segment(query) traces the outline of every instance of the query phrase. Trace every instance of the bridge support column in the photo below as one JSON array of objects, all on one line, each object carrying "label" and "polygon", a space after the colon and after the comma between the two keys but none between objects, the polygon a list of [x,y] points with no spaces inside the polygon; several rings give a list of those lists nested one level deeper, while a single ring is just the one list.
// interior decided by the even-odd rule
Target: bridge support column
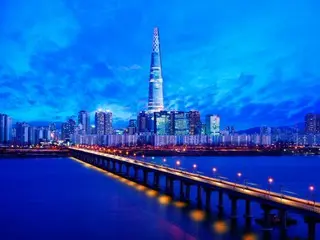
[{"label": "bridge support column", "polygon": [[251,201],[247,199],[245,201],[245,213],[244,217],[245,217],[247,222],[251,222],[252,217],[251,212]]},{"label": "bridge support column", "polygon": [[148,171],[147,170],[143,170],[143,182],[146,186],[148,183]]},{"label": "bridge support column", "polygon": [[169,182],[170,182],[169,194],[172,196],[174,196],[174,179],[172,178],[171,177]]},{"label": "bridge support column", "polygon": [[139,168],[138,167],[134,167],[134,179],[137,180],[138,180],[138,174]]},{"label": "bridge support column", "polygon": [[267,230],[268,231],[272,230],[271,221],[271,216],[272,218],[271,213],[272,207],[268,205],[262,204],[261,203],[261,207],[264,212],[264,217],[263,230]]},{"label": "bridge support column", "polygon": [[107,170],[110,171],[111,167],[111,162],[108,158],[107,160]]},{"label": "bridge support column", "polygon": [[126,166],[126,177],[129,178],[130,176],[130,166],[128,163]]},{"label": "bridge support column", "polygon": [[119,173],[121,174],[122,173],[122,169],[123,163],[120,162],[119,165]]},{"label": "bridge support column", "polygon": [[281,223],[281,226],[282,230],[288,229],[287,228],[287,211],[284,209],[280,209],[279,211],[279,215]]},{"label": "bridge support column", "polygon": [[308,240],[315,240],[316,238],[316,223],[319,222],[320,222],[319,219],[316,219],[312,217],[306,217],[305,220],[306,224],[307,222],[308,228]]},{"label": "bridge support column", "polygon": [[205,207],[207,211],[210,211],[211,209],[211,189],[207,188],[205,191],[206,195],[206,202]]},{"label": "bridge support column", "polygon": [[116,161],[112,161],[112,172],[116,173]]},{"label": "bridge support column", "polygon": [[153,183],[154,187],[158,188],[159,186],[159,177],[160,179],[159,173],[154,172],[156,173],[154,173],[154,178]]},{"label": "bridge support column", "polygon": [[186,184],[186,193],[185,197],[186,201],[188,201],[189,203],[190,199],[190,186],[191,188],[190,184]]},{"label": "bridge support column", "polygon": [[202,189],[200,185],[198,185],[197,188],[197,204],[198,208],[202,208]]},{"label": "bridge support column", "polygon": [[237,217],[237,204],[238,198],[234,196],[229,196],[229,197],[231,201],[231,218],[236,219]]},{"label": "bridge support column", "polygon": [[180,200],[183,201],[185,197],[184,194],[184,184],[182,180],[180,180]]},{"label": "bridge support column", "polygon": [[221,212],[223,209],[223,191],[221,188],[218,192],[218,207]]},{"label": "bridge support column", "polygon": [[170,179],[167,175],[166,177],[166,187],[165,188],[167,193],[171,192],[170,191]]}]

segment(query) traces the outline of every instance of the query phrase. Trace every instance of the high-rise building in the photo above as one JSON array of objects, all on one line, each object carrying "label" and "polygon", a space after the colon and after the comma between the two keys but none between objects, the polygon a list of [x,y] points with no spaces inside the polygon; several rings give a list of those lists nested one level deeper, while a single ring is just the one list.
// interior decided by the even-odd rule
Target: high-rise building
[{"label": "high-rise building", "polygon": [[181,111],[174,111],[170,112],[170,116],[171,133],[169,134],[174,135],[189,135],[189,117],[188,113]]},{"label": "high-rise building", "polygon": [[108,111],[105,114],[105,135],[109,135],[113,134],[112,119],[112,112]]},{"label": "high-rise building", "polygon": [[149,86],[148,107],[148,112],[152,113],[161,111],[164,109],[163,96],[163,82],[161,68],[161,60],[159,32],[159,31],[158,27],[154,28],[153,37],[153,41],[151,59],[150,71],[149,82]]},{"label": "high-rise building", "polygon": [[309,134],[316,134],[320,133],[320,114],[308,113],[305,117],[305,132]]},{"label": "high-rise building", "polygon": [[8,144],[8,143],[12,142],[12,118],[5,114],[0,114],[0,143]]},{"label": "high-rise building", "polygon": [[63,136],[61,136],[63,140],[68,139],[70,139],[71,135],[74,134],[76,125],[76,123],[73,119],[69,119],[68,121],[62,124],[61,129],[61,135]]},{"label": "high-rise building", "polygon": [[91,131],[90,124],[90,114],[87,112],[83,110],[78,113],[78,124],[81,124],[82,126],[82,131],[81,133],[85,135],[90,134],[90,129]]},{"label": "high-rise building", "polygon": [[217,136],[220,134],[220,117],[217,115],[206,115],[206,135],[210,135]]},{"label": "high-rise building", "polygon": [[109,135],[113,134],[112,119],[112,112],[108,111],[98,110],[95,114],[95,124],[96,134],[101,136],[102,135]]},{"label": "high-rise building", "polygon": [[29,124],[28,124],[24,122],[17,122],[16,125],[16,138],[15,140],[17,144],[22,145],[28,144],[30,139],[29,138]]},{"label": "high-rise building", "polygon": [[128,134],[130,135],[134,135],[137,131],[137,120],[133,119],[130,119],[129,121],[128,130]]},{"label": "high-rise building", "polygon": [[98,110],[95,114],[95,124],[96,134],[99,135],[105,135],[105,112],[101,110]]},{"label": "high-rise building", "polygon": [[201,133],[201,125],[200,112],[198,111],[190,111],[188,112],[189,128],[189,134],[192,135],[200,135]]},{"label": "high-rise building", "polygon": [[137,127],[138,133],[149,133],[154,131],[154,118],[153,114],[148,113],[144,111],[141,111],[138,116],[137,119]]},{"label": "high-rise building", "polygon": [[155,134],[160,135],[170,135],[170,128],[171,122],[170,120],[171,116],[169,112],[165,111],[162,111],[158,112],[154,112],[154,130]]}]

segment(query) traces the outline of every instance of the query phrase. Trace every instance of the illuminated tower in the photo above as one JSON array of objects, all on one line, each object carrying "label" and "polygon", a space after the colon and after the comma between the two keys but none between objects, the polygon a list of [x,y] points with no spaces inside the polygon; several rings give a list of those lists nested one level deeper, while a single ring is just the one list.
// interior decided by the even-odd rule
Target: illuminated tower
[{"label": "illuminated tower", "polygon": [[161,70],[161,63],[160,48],[159,31],[157,27],[154,28],[153,37],[153,41],[151,59],[150,71],[149,84],[148,110],[149,113],[158,112],[164,109],[163,98],[163,82]]}]

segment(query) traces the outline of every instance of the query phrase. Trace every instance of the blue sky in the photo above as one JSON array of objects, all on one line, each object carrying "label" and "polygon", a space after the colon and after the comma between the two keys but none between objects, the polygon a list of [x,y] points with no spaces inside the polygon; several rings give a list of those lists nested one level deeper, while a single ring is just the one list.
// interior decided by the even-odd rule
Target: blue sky
[{"label": "blue sky", "polygon": [[319,0],[273,0],[267,1],[245,0],[241,1],[235,0],[214,1],[208,0],[189,1],[175,0],[107,0],[1,0],[0,12],[0,112],[9,113],[15,120],[38,121],[61,121],[83,109],[93,112],[100,107],[110,109],[119,123],[123,123],[146,107],[152,34],[154,26],[159,26],[161,42],[165,103],[168,109],[186,110],[195,109],[201,111],[203,116],[208,113],[221,114],[222,125],[235,125],[238,129],[265,124],[273,126],[280,125],[288,125],[303,121],[304,114],[308,112],[320,111],[320,31]]}]

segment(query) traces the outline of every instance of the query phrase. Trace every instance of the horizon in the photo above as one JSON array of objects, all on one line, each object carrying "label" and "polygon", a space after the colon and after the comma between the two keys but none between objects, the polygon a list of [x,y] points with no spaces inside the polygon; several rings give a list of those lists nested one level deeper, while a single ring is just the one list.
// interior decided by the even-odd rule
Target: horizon
[{"label": "horizon", "polygon": [[[136,113],[147,109],[148,97],[148,82],[152,45],[152,33],[155,26],[159,27],[162,59],[162,68],[165,108],[186,111],[197,109],[203,118],[206,114],[220,114],[222,126],[233,125],[237,129],[246,129],[258,126],[289,126],[303,122],[305,114],[309,112],[320,112],[320,97],[316,90],[320,87],[320,45],[320,35],[315,33],[320,27],[316,10],[320,4],[314,0],[307,3],[298,0],[294,6],[287,1],[278,2],[258,3],[249,0],[241,3],[234,0],[229,3],[214,3],[207,1],[202,4],[164,1],[160,4],[151,1],[143,5],[143,0],[134,4],[120,0],[116,8],[113,4],[98,0],[94,4],[78,0],[76,5],[60,0],[45,4],[32,1],[22,9],[16,1],[3,3],[3,26],[0,26],[0,81],[4,87],[0,89],[0,97],[6,101],[0,101],[0,111],[9,115],[16,121],[35,122],[60,122],[84,109],[90,113],[99,108],[110,109],[113,113],[116,126],[136,117]],[[40,7],[43,11],[38,13],[36,6]],[[234,8],[225,8],[232,3]]]}]

